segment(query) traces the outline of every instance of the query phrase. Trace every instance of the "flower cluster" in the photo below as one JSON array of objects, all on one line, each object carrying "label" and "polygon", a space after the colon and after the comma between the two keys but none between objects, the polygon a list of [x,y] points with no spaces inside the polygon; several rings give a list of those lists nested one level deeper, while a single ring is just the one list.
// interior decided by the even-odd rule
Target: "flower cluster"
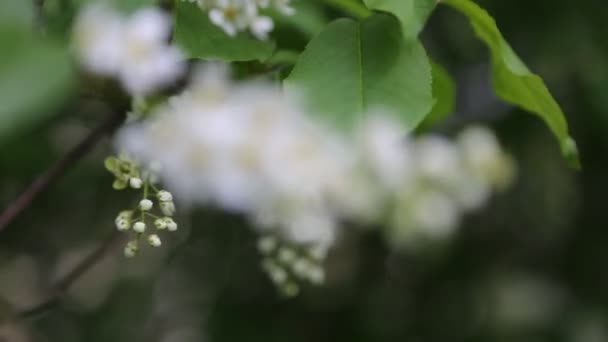
[{"label": "flower cluster", "polygon": [[312,284],[319,285],[323,283],[325,279],[325,272],[321,264],[325,256],[325,251],[315,248],[302,248],[295,245],[280,241],[277,237],[270,235],[259,237],[258,244],[258,250],[264,257],[262,261],[262,268],[274,283],[285,295],[290,297],[295,296],[299,293],[300,288],[298,281],[307,281]]},{"label": "flower cluster", "polygon": [[102,76],[115,77],[119,79],[126,90],[133,95],[143,95],[151,92],[174,81],[184,71],[183,57],[178,49],[168,45],[171,23],[169,17],[160,10],[153,8],[146,8],[140,10],[130,17],[124,17],[118,12],[101,4],[94,4],[86,7],[80,14],[74,27],[74,35],[75,49],[83,66],[92,72]]},{"label": "flower cluster", "polygon": [[282,15],[292,15],[296,12],[290,5],[291,0],[183,0],[196,3],[203,11],[208,11],[209,18],[211,22],[219,27],[227,34],[234,37],[238,32],[248,30],[258,39],[265,40],[274,27],[271,17],[260,15],[260,10],[270,8],[277,9]]},{"label": "flower cluster", "polygon": [[[134,209],[121,211],[115,219],[116,228],[122,232],[134,231],[134,237],[125,245],[124,253],[126,257],[134,257],[138,252],[141,240],[145,239],[151,247],[160,247],[162,242],[157,232],[165,230],[172,232],[176,231],[178,227],[172,217],[175,213],[175,205],[173,201],[173,196],[169,191],[157,189],[151,180],[151,173],[141,169],[140,165],[124,154],[119,157],[108,157],[105,162],[105,167],[116,177],[112,187],[118,190],[124,189],[128,186],[134,189],[143,189],[142,198]],[[154,214],[154,198],[158,205],[158,212]],[[156,230],[156,233],[149,233],[149,228],[152,224]],[[139,175],[143,175],[143,179]]]},{"label": "flower cluster", "polygon": [[[278,89],[264,83],[248,82],[233,85],[224,69],[209,68],[198,73],[189,87],[163,107],[159,107],[147,122],[126,126],[118,135],[117,146],[144,161],[159,160],[163,165],[161,175],[169,188],[184,200],[201,205],[213,205],[229,211],[245,214],[263,234],[272,233],[293,244],[325,252],[334,241],[339,231],[340,223],[345,221],[378,224],[388,223],[390,235],[400,240],[416,234],[434,238],[446,236],[455,229],[463,212],[479,207],[493,191],[507,185],[513,175],[512,163],[500,148],[494,135],[486,129],[476,127],[464,130],[455,142],[436,136],[408,139],[404,134],[406,128],[389,114],[380,112],[368,114],[351,135],[343,133],[304,111],[296,101],[288,98]],[[290,265],[267,262],[264,267],[274,279],[279,274]]]}]

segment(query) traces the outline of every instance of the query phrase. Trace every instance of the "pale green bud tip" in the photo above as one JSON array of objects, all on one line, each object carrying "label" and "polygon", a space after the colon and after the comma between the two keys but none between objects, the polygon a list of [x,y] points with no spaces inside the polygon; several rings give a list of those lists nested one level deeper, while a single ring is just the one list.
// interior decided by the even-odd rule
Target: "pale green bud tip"
[{"label": "pale green bud tip", "polygon": [[260,252],[264,254],[269,254],[275,250],[278,244],[277,239],[273,236],[266,236],[264,237],[263,237],[258,240],[257,247]]},{"label": "pale green bud tip", "polygon": [[143,182],[140,178],[136,177],[133,177],[129,179],[129,184],[131,188],[136,189],[140,189],[143,184]]},{"label": "pale green bud tip", "polygon": [[144,222],[138,221],[133,226],[133,230],[138,233],[142,233],[145,232],[146,228],[146,224]]},{"label": "pale green bud tip", "polygon": [[154,234],[148,236],[148,242],[150,246],[155,247],[160,247],[162,243],[158,235]]},{"label": "pale green bud tip", "polygon": [[139,204],[139,208],[143,211],[148,211],[152,208],[153,204],[153,203],[151,200],[147,199],[142,199]]},{"label": "pale green bud tip", "polygon": [[168,226],[168,224],[166,220],[162,218],[159,218],[154,221],[155,227],[159,230],[163,230],[167,228]]},{"label": "pale green bud tip", "polygon": [[165,190],[162,190],[157,193],[157,197],[159,201],[164,202],[171,202],[173,199],[173,197],[171,193]]}]

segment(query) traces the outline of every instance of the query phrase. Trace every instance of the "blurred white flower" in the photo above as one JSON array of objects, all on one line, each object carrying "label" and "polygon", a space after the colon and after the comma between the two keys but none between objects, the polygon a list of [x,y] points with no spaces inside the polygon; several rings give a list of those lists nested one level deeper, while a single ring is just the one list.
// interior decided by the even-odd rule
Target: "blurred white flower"
[{"label": "blurred white flower", "polygon": [[171,29],[170,18],[160,10],[153,8],[146,8],[140,10],[130,17],[126,18],[119,13],[101,4],[88,5],[80,14],[74,28],[74,40],[76,50],[84,67],[99,75],[118,78],[126,90],[133,95],[144,95],[170,83],[180,76],[184,68],[183,57],[177,48],[168,45],[168,40]]},{"label": "blurred white flower", "polygon": [[[242,82],[236,85],[231,82],[225,68],[209,67],[196,74],[191,85],[181,94],[171,99],[166,106],[158,108],[149,121],[124,127],[117,136],[117,147],[132,154],[145,163],[156,161],[163,164],[160,174],[177,199],[197,205],[210,205],[246,215],[259,231],[318,251],[321,259],[340,234],[340,222],[347,221],[373,225],[385,223],[388,215],[393,218],[392,235],[400,238],[418,236],[440,239],[450,236],[458,224],[463,212],[480,206],[498,186],[498,175],[509,163],[490,132],[476,130],[465,131],[455,143],[439,136],[426,136],[414,139],[405,136],[406,128],[388,114],[370,113],[353,135],[346,135],[304,111],[299,103],[286,97],[276,88],[264,83]],[[266,254],[273,252],[277,246],[264,239],[259,247]],[[316,272],[311,278],[320,282],[322,277]],[[269,274],[282,273],[273,269]],[[484,147],[479,149],[480,140]]]}]

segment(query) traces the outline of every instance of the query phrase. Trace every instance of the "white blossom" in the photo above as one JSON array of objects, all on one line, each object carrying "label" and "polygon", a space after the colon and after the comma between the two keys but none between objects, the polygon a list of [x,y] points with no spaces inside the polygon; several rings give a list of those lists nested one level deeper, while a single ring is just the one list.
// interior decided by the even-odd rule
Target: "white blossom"
[{"label": "white blossom", "polygon": [[142,187],[143,183],[143,182],[140,178],[134,177],[133,177],[129,179],[129,184],[131,188],[135,189],[139,189]]},{"label": "white blossom", "polygon": [[78,17],[74,30],[74,37],[75,47],[82,64],[92,72],[104,76],[115,77],[119,79],[126,90],[134,95],[143,95],[151,92],[174,81],[182,72],[184,68],[182,55],[178,49],[167,44],[168,38],[171,31],[171,24],[167,15],[155,8],[144,8],[127,18],[105,5],[95,4],[86,7]]},{"label": "white blossom", "polygon": [[162,190],[157,193],[157,197],[159,201],[164,202],[169,202],[173,201],[173,197],[171,193],[170,192],[165,190]]},{"label": "white blossom", "polygon": [[147,238],[149,245],[153,247],[160,247],[162,243],[160,238],[159,236],[155,234],[152,234],[147,237]]},{"label": "white blossom", "polygon": [[164,215],[169,216],[173,216],[175,212],[175,206],[173,202],[161,202],[160,201],[159,206]]},{"label": "white blossom", "polygon": [[155,219],[154,224],[156,228],[156,229],[161,230],[167,229],[168,225],[168,222],[163,218],[157,218],[159,219]]},{"label": "white blossom", "polygon": [[274,29],[274,23],[271,17],[260,15],[260,9],[274,8],[282,14],[287,16],[295,14],[295,10],[291,5],[291,0],[185,0],[183,1],[194,2],[204,11],[208,11],[209,20],[215,25],[221,28],[228,36],[234,36],[238,33],[247,30],[257,38],[263,40],[267,39],[269,34]]},{"label": "white blossom", "polygon": [[264,254],[268,254],[274,251],[275,248],[277,247],[278,243],[277,239],[273,236],[265,236],[260,238],[259,238],[257,243],[257,247],[260,252]]},{"label": "white blossom", "polygon": [[167,226],[168,231],[173,232],[177,230],[178,229],[178,225],[177,224],[174,220],[169,217],[165,217],[164,219],[166,223],[166,228]]},{"label": "white blossom", "polygon": [[138,244],[136,240],[132,240],[127,243],[124,249],[124,256],[128,258],[132,258],[133,257],[137,254],[138,248]]},{"label": "white blossom", "polygon": [[[222,68],[208,68],[194,75],[192,84],[181,94],[171,99],[166,106],[158,108],[147,122],[128,126],[119,132],[117,142],[118,149],[130,152],[144,162],[159,161],[163,166],[159,174],[176,197],[194,205],[209,205],[245,215],[262,234],[273,234],[294,244],[310,247],[313,259],[321,260],[340,234],[340,223],[345,220],[370,224],[390,223],[395,236],[442,238],[448,236],[457,226],[464,211],[478,208],[498,186],[501,170],[510,164],[490,132],[466,131],[455,142],[440,136],[406,137],[407,128],[388,113],[370,112],[351,135],[342,133],[325,122],[306,112],[298,102],[285,96],[277,89],[264,83],[246,81],[234,86]],[[160,208],[170,217],[173,211],[163,207],[173,203],[159,192]],[[277,245],[265,241],[260,251],[267,254],[277,250]],[[296,262],[279,251],[277,257],[285,263]],[[313,276],[316,282],[322,277]]]}]

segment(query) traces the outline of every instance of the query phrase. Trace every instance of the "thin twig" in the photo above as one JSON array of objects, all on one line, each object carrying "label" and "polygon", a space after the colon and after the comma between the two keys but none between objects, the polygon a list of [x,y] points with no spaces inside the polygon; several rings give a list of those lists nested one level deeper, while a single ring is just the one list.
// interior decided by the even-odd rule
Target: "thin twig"
[{"label": "thin twig", "polygon": [[91,132],[62,159],[60,160],[30,184],[28,188],[17,197],[0,215],[0,232],[7,228],[17,217],[21,213],[30,206],[33,201],[47,188],[60,177],[68,171],[71,167],[88,153],[104,135],[111,132],[121,124],[124,119],[124,114],[121,110],[114,113]]},{"label": "thin twig", "polygon": [[123,236],[116,231],[95,250],[92,252],[54,284],[47,298],[41,302],[31,307],[20,311],[18,315],[22,318],[32,318],[44,313],[54,307],[61,299],[73,284],[85,274],[89,270],[98,263],[115,244],[120,241]]}]

